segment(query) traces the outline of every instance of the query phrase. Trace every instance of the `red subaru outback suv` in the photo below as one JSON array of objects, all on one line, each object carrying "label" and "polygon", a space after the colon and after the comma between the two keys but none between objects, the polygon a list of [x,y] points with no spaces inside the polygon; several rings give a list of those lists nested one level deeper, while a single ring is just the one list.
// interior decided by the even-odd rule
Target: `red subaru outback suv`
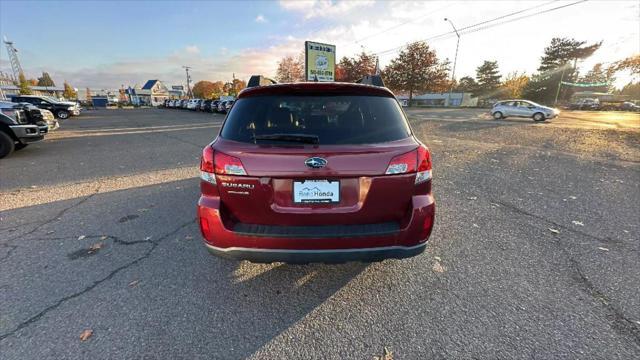
[{"label": "red subaru outback suv", "polygon": [[203,150],[201,162],[201,196],[198,203],[199,224],[207,249],[215,255],[258,262],[308,263],[313,262],[337,263],[349,261],[377,261],[387,258],[407,258],[423,252],[433,227],[435,205],[431,190],[432,167],[429,149],[414,137],[403,112],[393,94],[385,87],[360,84],[307,82],[250,87],[242,91],[226,118],[217,138]]}]

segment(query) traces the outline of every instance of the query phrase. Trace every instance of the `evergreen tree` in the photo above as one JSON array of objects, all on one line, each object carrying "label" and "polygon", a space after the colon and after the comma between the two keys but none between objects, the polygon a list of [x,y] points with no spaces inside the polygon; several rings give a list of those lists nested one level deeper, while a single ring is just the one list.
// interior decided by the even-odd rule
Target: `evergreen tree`
[{"label": "evergreen tree", "polygon": [[43,72],[41,77],[38,78],[37,86],[55,87],[55,84],[50,76],[47,72]]},{"label": "evergreen tree", "polygon": [[460,79],[455,89],[456,92],[464,92],[471,93],[475,94],[477,92],[478,86],[474,78],[469,76],[465,76]]},{"label": "evergreen tree", "polygon": [[629,96],[631,100],[632,99],[636,100],[640,99],[640,82],[638,82],[634,83],[630,82],[621,89],[620,94]]},{"label": "evergreen tree", "polygon": [[[588,58],[601,46],[602,42],[586,45],[586,41],[579,41],[574,39],[562,38],[553,38],[549,46],[544,49],[544,54],[541,58],[541,64],[538,69],[538,72],[529,83],[525,92],[525,97],[537,101],[548,104],[552,104],[558,92],[560,81],[575,82],[578,77],[578,73],[576,69],[577,60]],[[566,87],[560,87],[559,100],[568,100],[574,90]]]},{"label": "evergreen tree", "polygon": [[581,77],[579,81],[582,83],[607,83],[607,85],[593,87],[583,88],[581,89],[583,90],[601,92],[609,92],[612,88],[612,84],[615,80],[614,75],[615,71],[613,67],[609,68],[604,68],[601,63],[596,63],[593,67],[585,76]]},{"label": "evergreen tree", "polygon": [[500,83],[501,76],[499,71],[497,61],[484,61],[484,63],[476,69],[477,93],[480,96],[484,98],[491,98],[496,96],[499,91]]}]

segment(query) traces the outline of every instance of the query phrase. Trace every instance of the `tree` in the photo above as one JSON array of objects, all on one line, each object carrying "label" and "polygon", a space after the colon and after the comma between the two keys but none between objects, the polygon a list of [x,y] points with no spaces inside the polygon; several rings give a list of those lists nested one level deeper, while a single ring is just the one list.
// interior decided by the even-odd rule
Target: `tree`
[{"label": "tree", "polygon": [[234,79],[232,85],[233,83],[232,91],[234,96],[236,96],[242,89],[246,88],[247,83],[243,80],[238,79]]},{"label": "tree", "polygon": [[371,75],[375,73],[376,59],[375,55],[367,53],[363,51],[354,58],[343,57],[336,66],[335,80],[343,82],[354,82],[361,79],[366,75]]},{"label": "tree", "polygon": [[456,92],[460,92],[475,93],[477,90],[477,86],[478,86],[474,78],[473,78],[469,76],[465,76],[460,79],[455,89]]},{"label": "tree", "polygon": [[383,77],[388,87],[396,91],[405,91],[409,93],[409,104],[412,101],[414,92],[420,91],[420,92],[441,90],[448,82],[447,63],[440,62],[437,57],[435,51],[430,49],[426,42],[416,42],[410,44],[403,50],[399,54],[383,71]]},{"label": "tree", "polygon": [[620,94],[629,96],[632,99],[640,99],[640,82],[638,82],[634,83],[630,82],[621,89]]},{"label": "tree", "polygon": [[613,68],[617,71],[628,70],[634,75],[640,75],[640,54],[636,54],[625,59],[618,61],[614,63]]},{"label": "tree", "polygon": [[30,84],[27,80],[24,74],[25,73],[20,72],[18,85],[20,94],[23,95],[28,95],[32,94],[31,87],[30,89]]},{"label": "tree", "polygon": [[64,84],[64,88],[63,97],[66,99],[75,99],[77,98],[77,94],[75,90],[72,88],[70,84],[65,81]]},{"label": "tree", "polygon": [[227,93],[227,95],[234,96],[236,96],[242,89],[246,88],[246,82],[242,80],[238,79],[234,79],[233,82],[229,82],[224,84],[223,92]]},{"label": "tree", "polygon": [[544,49],[544,54],[541,58],[541,64],[538,69],[538,73],[534,76],[525,90],[525,96],[534,100],[548,104],[553,103],[559,88],[559,99],[567,99],[572,95],[572,90],[568,88],[560,88],[560,81],[575,82],[579,76],[576,67],[577,60],[588,58],[601,46],[602,42],[586,45],[586,41],[579,41],[574,39],[562,38],[553,38],[549,46]]},{"label": "tree", "polygon": [[499,90],[501,76],[498,67],[497,61],[484,61],[484,63],[476,69],[476,80],[478,84],[476,94],[484,98],[491,98],[496,96]]},{"label": "tree", "polygon": [[199,81],[193,86],[192,90],[194,97],[198,98],[207,99],[215,98],[220,96],[223,91],[223,83],[219,81],[217,82],[203,81]]},{"label": "tree", "polygon": [[33,79],[28,79],[27,82],[28,82],[30,86],[37,86],[38,84],[38,80],[31,78]]},{"label": "tree", "polygon": [[583,88],[583,90],[593,91],[600,92],[609,92],[612,88],[612,84],[615,80],[614,76],[615,70],[615,66],[607,68],[603,68],[602,63],[596,63],[593,67],[585,76],[581,77],[579,81],[582,83],[607,83],[607,85]]},{"label": "tree", "polygon": [[304,61],[304,55],[296,58],[292,56],[287,56],[283,58],[279,61],[276,76],[276,80],[279,82],[291,82],[304,81],[305,77],[304,70],[305,70]]},{"label": "tree", "polygon": [[55,87],[55,84],[50,76],[47,72],[43,72],[41,77],[38,78],[38,80],[37,85],[40,86],[51,87]]},{"label": "tree", "polygon": [[516,99],[522,97],[523,92],[530,80],[526,74],[518,74],[518,72],[513,72],[508,74],[501,86],[502,90],[501,93],[505,98]]}]

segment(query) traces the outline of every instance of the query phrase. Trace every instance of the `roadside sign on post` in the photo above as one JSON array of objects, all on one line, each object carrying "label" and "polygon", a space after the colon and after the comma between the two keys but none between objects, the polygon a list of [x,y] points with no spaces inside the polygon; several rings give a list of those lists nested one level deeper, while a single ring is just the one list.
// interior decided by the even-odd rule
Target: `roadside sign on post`
[{"label": "roadside sign on post", "polygon": [[306,81],[331,81],[335,81],[335,69],[336,49],[335,45],[306,41],[305,44],[305,73]]}]

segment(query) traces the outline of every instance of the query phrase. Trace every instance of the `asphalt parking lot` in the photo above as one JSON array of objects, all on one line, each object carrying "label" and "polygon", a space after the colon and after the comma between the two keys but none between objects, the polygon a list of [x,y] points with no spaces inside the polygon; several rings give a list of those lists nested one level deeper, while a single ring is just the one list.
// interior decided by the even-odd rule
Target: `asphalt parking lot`
[{"label": "asphalt parking lot", "polygon": [[[315,265],[254,264],[213,258],[201,244],[194,208],[199,194],[198,165],[201,148],[213,139],[224,117],[178,110],[143,109],[91,111],[63,123],[59,131],[0,162],[0,359],[285,359],[289,358],[373,359],[388,348],[394,359],[459,358],[555,358],[622,359],[640,358],[640,119],[637,114],[599,114],[563,113],[560,118],[541,125],[526,119],[493,120],[474,110],[408,110],[416,135],[432,149],[434,164],[434,190],[437,202],[436,226],[426,253],[412,259],[369,264]],[[85,329],[93,332],[85,342],[79,339]]]}]

